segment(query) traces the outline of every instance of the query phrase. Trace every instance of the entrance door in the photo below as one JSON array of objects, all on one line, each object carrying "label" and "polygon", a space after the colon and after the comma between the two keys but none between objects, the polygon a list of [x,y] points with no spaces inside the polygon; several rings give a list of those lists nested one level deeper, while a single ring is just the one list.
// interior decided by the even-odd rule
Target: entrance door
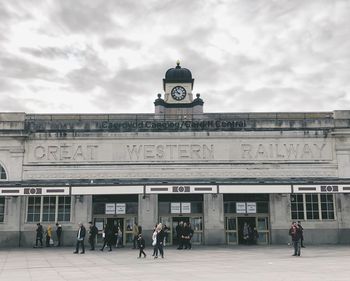
[{"label": "entrance door", "polygon": [[[103,231],[107,224],[112,226],[115,234],[116,233],[117,233],[118,226],[120,228],[122,235],[122,239],[119,240],[119,242],[118,246],[132,245],[133,241],[133,237],[132,230],[134,223],[135,222],[137,218],[132,216],[133,217],[127,216],[121,216],[119,217],[98,217],[94,218],[96,226],[98,227],[99,232],[97,237],[97,241],[98,245],[103,243],[103,239],[102,235]],[[114,244],[114,246],[117,242],[115,238]]]},{"label": "entrance door", "polygon": [[172,220],[172,229],[171,227],[172,235],[172,243],[173,245],[177,245],[179,244],[179,240],[177,236],[176,229],[180,222],[187,223],[190,221],[189,218],[190,217],[173,217]]},{"label": "entrance door", "polygon": [[254,217],[238,217],[238,244],[252,244],[252,240],[248,238],[246,240],[244,237],[244,228],[247,227],[245,228],[251,231],[249,232],[252,232],[254,228],[255,226],[256,228],[256,218]]}]

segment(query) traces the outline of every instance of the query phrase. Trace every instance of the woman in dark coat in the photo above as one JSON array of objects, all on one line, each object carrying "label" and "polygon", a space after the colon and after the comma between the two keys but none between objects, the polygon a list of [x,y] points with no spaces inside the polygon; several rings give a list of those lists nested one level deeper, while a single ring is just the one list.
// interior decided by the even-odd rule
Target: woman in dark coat
[{"label": "woman in dark coat", "polygon": [[[159,223],[156,229],[157,232],[156,245],[162,258],[164,258],[164,253],[163,244],[165,235],[163,229],[163,227],[161,223]],[[155,258],[157,257],[156,255]]]},{"label": "woman in dark coat", "polygon": [[106,245],[110,248],[109,249],[108,251],[112,251],[112,246],[114,233],[113,230],[113,226],[109,225],[106,225],[104,232],[104,243],[101,249],[99,250],[103,251]]}]

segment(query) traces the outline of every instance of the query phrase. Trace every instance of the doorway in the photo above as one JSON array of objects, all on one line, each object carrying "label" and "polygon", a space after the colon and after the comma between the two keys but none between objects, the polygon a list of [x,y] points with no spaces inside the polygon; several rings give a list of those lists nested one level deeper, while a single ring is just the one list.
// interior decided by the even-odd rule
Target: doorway
[{"label": "doorway", "polygon": [[132,229],[134,224],[137,220],[137,217],[131,216],[123,215],[116,217],[95,217],[94,220],[95,224],[99,231],[97,237],[97,243],[102,245],[103,241],[103,235],[102,237],[103,230],[107,225],[112,227],[114,233],[117,233],[118,227],[120,228],[121,236],[122,237],[118,237],[118,244],[117,246],[117,235],[115,235],[115,241],[113,241],[113,244],[118,247],[122,247],[126,245],[133,245],[133,234]]},{"label": "doorway", "polygon": [[181,222],[185,223],[189,223],[190,222],[190,218],[188,217],[173,217],[172,220],[172,229],[171,227],[172,232],[172,236],[173,240],[172,241],[173,245],[177,245],[179,244],[179,240],[177,236],[177,232],[176,229],[180,223]]},{"label": "doorway", "polygon": [[256,217],[238,217],[238,244],[247,244],[245,245],[252,244],[253,242],[252,234],[245,237],[246,232],[245,234],[244,231],[245,225],[246,223],[246,227],[249,233],[252,233],[254,228],[256,227]]}]

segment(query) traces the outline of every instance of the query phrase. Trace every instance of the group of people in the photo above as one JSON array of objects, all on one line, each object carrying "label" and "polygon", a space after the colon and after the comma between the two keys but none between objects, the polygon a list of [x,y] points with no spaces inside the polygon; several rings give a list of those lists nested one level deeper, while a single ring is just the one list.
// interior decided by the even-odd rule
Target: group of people
[{"label": "group of people", "polygon": [[[45,243],[46,247],[49,247],[54,246],[53,233],[52,227],[49,223],[46,230],[44,230],[43,226],[39,223],[37,223],[36,236],[35,248],[39,247],[43,247],[43,239],[45,235]],[[56,229],[57,247],[60,247],[61,245],[62,229],[62,225],[57,222],[56,225]]]},{"label": "group of people", "polygon": [[[103,241],[103,245],[100,250],[103,251],[106,246],[110,248],[108,251],[112,251],[112,246],[117,247],[123,247],[122,240],[122,233],[120,225],[108,224],[108,222],[105,228],[104,228],[102,233]],[[91,250],[94,250],[94,246],[91,245],[92,240],[90,243],[91,247],[90,251]],[[94,241],[92,242],[95,242],[95,236],[92,238]],[[90,234],[91,232],[91,225],[90,227]],[[89,223],[92,224],[92,222]],[[90,238],[89,236],[89,242]]]},{"label": "group of people", "polygon": [[244,243],[247,245],[250,245],[257,244],[258,238],[259,238],[259,234],[256,227],[251,227],[251,225],[246,222],[244,222],[242,234]]},{"label": "group of people", "polygon": [[[152,235],[153,257],[157,259],[159,254],[164,259],[164,248],[168,233],[169,228],[161,223],[155,225],[155,227]],[[176,227],[176,235],[179,243],[177,249],[191,249],[192,247],[191,240],[194,233],[190,223],[180,221]],[[112,247],[113,245],[117,247],[121,244],[122,234],[120,226],[115,227],[112,225],[107,224],[103,231],[104,243],[101,249],[102,252],[107,245],[112,252]],[[301,248],[305,247],[303,243],[303,228],[299,220],[298,222],[293,221],[288,233],[291,236],[294,249],[294,252],[293,256],[301,256]],[[43,238],[45,233],[46,245],[48,247],[53,246],[52,229],[51,225],[48,225],[46,232],[40,223],[37,223],[36,236],[36,242],[34,247],[43,247]],[[145,247],[145,241],[142,235],[142,227],[135,223],[132,228],[133,232],[133,248],[136,249],[136,244],[139,251],[139,259],[142,255],[146,258]],[[79,253],[79,249],[81,246],[81,254],[85,254],[85,247],[84,242],[86,234],[86,230],[83,224],[79,222],[79,227],[76,236],[76,248],[74,252],[75,254]],[[250,225],[245,222],[243,228],[243,238],[247,243],[256,243],[259,236],[255,227],[252,229]],[[90,246],[90,250],[95,250],[96,237],[98,233],[97,227],[91,222],[89,222],[90,226],[88,232],[88,239]],[[57,248],[61,246],[62,228],[62,224],[56,223]]]},{"label": "group of people", "polygon": [[179,250],[184,249],[191,249],[192,247],[191,240],[193,236],[194,232],[192,228],[190,223],[186,222],[180,221],[176,227],[175,232],[176,230],[176,234],[178,241],[179,244],[177,249]]},{"label": "group of people", "polygon": [[[167,227],[161,223],[160,223],[156,225],[155,226],[152,236],[152,240],[153,252],[152,257],[153,255],[154,259],[158,258],[158,254],[160,254],[161,258],[164,258],[164,245],[166,238]],[[145,258],[146,256],[147,255],[143,252],[144,246],[141,252],[141,247],[139,257],[140,258],[142,253],[143,253]],[[142,246],[142,244],[140,244],[139,247]]]},{"label": "group of people", "polygon": [[293,221],[291,226],[289,230],[289,235],[290,235],[292,239],[293,249],[294,247],[294,252],[293,256],[300,256],[301,254],[301,248],[305,248],[304,244],[303,243],[304,238],[303,235],[303,228],[300,221],[297,222]]}]

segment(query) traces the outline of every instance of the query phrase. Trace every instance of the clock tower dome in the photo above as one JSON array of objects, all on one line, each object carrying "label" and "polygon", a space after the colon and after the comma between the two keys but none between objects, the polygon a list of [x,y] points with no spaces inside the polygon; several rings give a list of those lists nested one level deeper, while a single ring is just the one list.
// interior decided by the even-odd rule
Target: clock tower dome
[{"label": "clock tower dome", "polygon": [[181,116],[186,116],[186,118],[193,118],[195,114],[199,114],[203,113],[203,100],[199,98],[200,94],[197,94],[195,99],[193,99],[193,93],[192,93],[194,82],[191,71],[185,68],[182,68],[178,60],[175,68],[171,68],[166,71],[163,81],[164,99],[161,98],[161,94],[158,94],[158,99],[155,100],[155,113],[162,116],[164,115],[170,117],[177,118],[181,118]]}]

